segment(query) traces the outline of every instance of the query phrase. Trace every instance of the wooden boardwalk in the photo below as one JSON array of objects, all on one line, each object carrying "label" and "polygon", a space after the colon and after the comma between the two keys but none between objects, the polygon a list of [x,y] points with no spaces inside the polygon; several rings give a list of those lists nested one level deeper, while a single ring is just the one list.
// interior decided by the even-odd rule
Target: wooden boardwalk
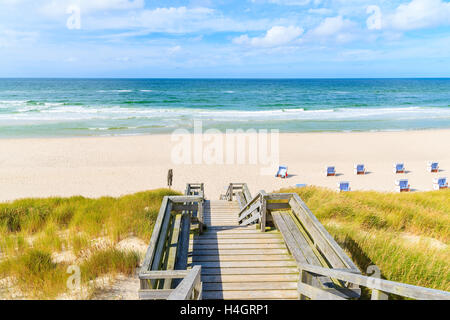
[{"label": "wooden boardwalk", "polygon": [[[363,274],[296,193],[267,193],[263,190],[252,197],[246,183],[231,183],[220,200],[212,201],[206,198],[203,183],[192,183],[187,185],[184,196],[164,196],[153,230],[148,249],[139,273],[140,283],[139,298],[146,300],[158,299],[179,300],[222,299],[268,300],[273,299],[312,299],[329,300],[360,299],[362,286],[371,290],[371,300],[388,299],[390,294],[416,299],[441,299],[450,300],[450,292],[414,286],[382,279],[378,277]],[[376,266],[370,266],[371,270],[377,270]]]},{"label": "wooden boardwalk", "polygon": [[237,202],[219,201],[206,201],[204,205],[204,220],[206,228],[203,234],[192,238],[190,243],[191,263],[202,267],[203,299],[298,299],[297,285],[299,278],[299,274],[296,262],[289,253],[281,234],[277,231],[262,233],[255,226],[247,227],[240,227],[238,223],[238,213],[240,209]]}]

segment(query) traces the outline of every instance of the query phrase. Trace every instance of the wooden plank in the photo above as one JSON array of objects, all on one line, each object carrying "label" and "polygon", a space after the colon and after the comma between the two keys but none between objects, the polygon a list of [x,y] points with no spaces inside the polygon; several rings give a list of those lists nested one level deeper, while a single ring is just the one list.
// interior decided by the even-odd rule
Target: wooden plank
[{"label": "wooden plank", "polygon": [[167,299],[172,292],[174,290],[139,290],[139,299],[142,300],[163,300]]},{"label": "wooden plank", "polygon": [[284,221],[293,238],[297,244],[297,247],[301,250],[302,254],[306,259],[309,264],[317,265],[322,266],[318,258],[312,250],[310,244],[306,240],[303,235],[298,228],[298,227],[292,219],[292,217],[287,213],[281,213],[280,216]]},{"label": "wooden plank", "polygon": [[298,299],[298,294],[296,290],[267,290],[265,291],[212,291],[208,291],[203,293],[203,298],[208,300],[211,299],[218,300],[216,299],[243,300],[258,300],[275,299],[279,300],[292,299]]},{"label": "wooden plank", "polygon": [[194,244],[202,244],[200,245],[209,244],[225,244],[229,243],[231,244],[236,243],[253,244],[274,243],[284,243],[283,239],[279,238],[265,238],[267,239],[255,238],[251,239],[247,238],[244,239],[240,238],[233,239],[233,238],[211,239],[198,238],[193,241]]},{"label": "wooden plank", "polygon": [[194,266],[190,272],[172,292],[166,300],[189,300],[193,294],[193,291],[200,281],[201,275],[201,266]]},{"label": "wooden plank", "polygon": [[247,219],[242,221],[241,224],[242,225],[251,225],[249,224],[254,223],[258,221],[261,217],[260,213],[253,213],[253,215],[249,216],[251,217]]},{"label": "wooden plank", "polygon": [[258,268],[281,267],[297,267],[296,262],[291,260],[273,261],[256,261],[229,261],[207,262],[195,262],[195,265],[200,265],[204,268]]},{"label": "wooden plank", "polygon": [[241,291],[247,291],[270,290],[297,290],[298,284],[294,281],[290,282],[243,282],[238,283],[234,282],[228,283],[214,283],[216,282],[208,283],[204,283],[203,288],[204,292],[209,291],[234,291],[232,290]]},{"label": "wooden plank", "polygon": [[176,260],[175,265],[175,270],[183,270],[187,269],[187,264],[189,247],[190,227],[190,217],[189,213],[183,213],[181,218],[180,229],[180,234],[179,241],[180,245],[178,247]]},{"label": "wooden plank", "polygon": [[193,211],[197,210],[197,207],[199,207],[195,204],[190,204],[174,203],[172,207],[172,211],[178,212],[185,211]]},{"label": "wooden plank", "polygon": [[[167,259],[167,263],[164,269],[167,270],[174,270],[176,260],[177,250],[179,243],[180,228],[181,220],[181,216],[182,215],[178,214],[174,217],[173,228],[172,233],[168,249]],[[165,280],[164,283],[164,289],[170,289],[172,284],[172,280]]]},{"label": "wooden plank", "polygon": [[158,270],[160,267],[163,256],[166,243],[171,216],[171,202],[168,202],[164,216],[164,218],[161,224],[161,229],[159,237],[155,247],[155,252],[153,260],[151,263],[151,270]]},{"label": "wooden plank", "polygon": [[274,275],[287,274],[298,274],[299,272],[296,267],[269,267],[267,268],[205,268],[201,271],[203,275],[257,275],[270,274]]},{"label": "wooden plank", "polygon": [[261,199],[260,218],[260,222],[261,226],[260,227],[262,232],[265,232],[266,228],[267,214],[267,199],[266,201],[267,194],[263,191],[261,191],[261,195],[262,199]]},{"label": "wooden plank", "polygon": [[242,250],[236,249],[219,249],[215,248],[217,249],[212,249],[208,250],[204,249],[198,249],[193,252],[193,256],[208,255],[241,255],[264,254],[288,254],[288,250],[286,248],[280,249],[262,249],[258,248],[254,249],[246,249]]},{"label": "wooden plank", "polygon": [[296,282],[300,279],[298,274],[268,274],[264,275],[262,274],[254,275],[250,274],[240,275],[227,275],[221,274],[219,275],[202,275],[202,281],[205,283],[232,283],[255,282]]},{"label": "wooden plank", "polygon": [[290,209],[291,208],[289,204],[287,203],[267,203],[267,209],[270,210]]},{"label": "wooden plank", "polygon": [[268,195],[268,200],[289,200],[291,199],[293,194],[291,193],[271,193],[269,194]]},{"label": "wooden plank", "polygon": [[309,265],[302,265],[302,269],[313,273],[327,276],[370,288],[414,299],[433,300],[450,300],[450,292],[420,287],[402,283],[371,277],[364,276],[356,273],[339,270],[329,269],[321,267]]},{"label": "wooden plank", "polygon": [[289,202],[293,210],[312,237],[314,241],[325,255],[333,267],[340,268],[348,268],[360,271],[357,267],[345,253],[314,215],[300,198],[297,194],[293,194],[292,198]]},{"label": "wooden plank", "polygon": [[203,200],[203,197],[198,195],[196,196],[170,196],[169,198],[171,202],[176,203],[194,202],[198,202]]},{"label": "wooden plank", "polygon": [[284,255],[260,255],[257,254],[253,255],[224,255],[202,256],[193,256],[193,263],[212,261],[210,262],[217,261],[223,262],[232,261],[288,261],[294,261],[291,256],[286,254]]},{"label": "wooden plank", "polygon": [[[163,199],[153,230],[150,242],[145,257],[143,261],[141,270],[146,271],[150,270],[151,264],[152,263],[155,251],[155,247],[157,243],[161,230],[162,223],[166,214],[169,201],[169,197],[165,196]],[[145,287],[140,289],[146,289]]]},{"label": "wooden plank", "polygon": [[281,232],[286,243],[286,245],[293,256],[299,265],[302,264],[307,264],[308,262],[302,251],[299,248],[297,244],[295,239],[293,237],[280,213],[273,212],[272,215],[276,226],[280,231]]},{"label": "wooden plank", "polygon": [[226,233],[216,233],[218,234],[209,233],[205,234],[205,233],[200,236],[194,236],[194,239],[249,239],[282,239],[282,236],[278,233],[264,233],[256,232],[254,233],[238,233],[234,234]]},{"label": "wooden plank", "polygon": [[150,280],[157,279],[172,279],[183,278],[188,274],[188,270],[163,270],[159,271],[149,271],[140,274],[140,279]]},{"label": "wooden plank", "polygon": [[258,201],[254,203],[249,207],[249,208],[241,213],[239,213],[239,219],[238,217],[239,222],[240,222],[246,218],[250,215],[254,215],[254,211],[260,208],[262,202]]},{"label": "wooden plank", "polygon": [[298,292],[302,295],[306,296],[313,300],[347,300],[339,296],[313,286],[300,282],[298,284]]},{"label": "wooden plank", "polygon": [[194,243],[193,247],[194,251],[197,250],[204,250],[231,249],[235,249],[239,250],[244,249],[282,249],[286,248],[284,244],[282,243],[277,243],[255,244],[233,244],[221,243],[209,245],[205,245]]}]

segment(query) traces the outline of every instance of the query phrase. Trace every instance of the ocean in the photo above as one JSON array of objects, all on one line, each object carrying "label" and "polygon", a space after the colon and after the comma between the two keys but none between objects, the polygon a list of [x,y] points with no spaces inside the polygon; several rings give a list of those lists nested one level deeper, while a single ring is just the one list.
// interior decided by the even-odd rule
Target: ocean
[{"label": "ocean", "polygon": [[385,131],[442,128],[450,128],[450,79],[289,79],[284,80],[226,79],[0,79],[0,138],[27,137],[101,136],[170,133],[179,128],[192,129],[194,120],[202,120],[204,129],[215,128],[223,131],[227,129],[278,129],[283,132]]}]

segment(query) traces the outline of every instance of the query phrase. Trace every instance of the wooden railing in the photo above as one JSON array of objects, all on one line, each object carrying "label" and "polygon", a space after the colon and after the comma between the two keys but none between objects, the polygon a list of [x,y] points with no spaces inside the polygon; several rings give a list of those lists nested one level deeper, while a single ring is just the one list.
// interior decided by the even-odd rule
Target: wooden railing
[{"label": "wooden railing", "polygon": [[[198,222],[200,233],[203,226],[203,216],[204,194],[203,185],[192,184],[187,186],[186,191],[187,195],[181,196],[167,196],[163,198],[159,213],[155,223],[148,249],[139,274],[140,282],[140,290],[139,294],[141,299],[163,299],[168,298],[170,293],[181,285],[186,286],[186,282],[193,277],[192,290],[198,293],[198,285],[197,276],[193,276],[187,271],[187,265],[191,222]],[[194,269],[200,274],[201,270]],[[179,279],[183,279],[180,284]]]},{"label": "wooden railing", "polygon": [[310,265],[303,265],[300,266],[302,274],[298,289],[301,294],[313,299],[338,299],[342,298],[334,295],[323,295],[323,292],[312,286],[308,283],[312,276],[325,276],[337,279],[372,289],[372,299],[375,300],[382,299],[386,299],[389,297],[385,293],[389,293],[413,299],[428,300],[450,300],[450,292],[432,289],[400,283],[353,273],[346,270],[331,269]]},{"label": "wooden railing", "polygon": [[243,195],[247,184],[230,184],[229,190],[241,190],[236,193],[238,202],[240,206],[239,219],[240,225],[246,225],[259,224],[260,231],[265,232],[267,224],[271,225],[279,230],[283,237],[287,247],[296,261],[300,272],[300,279],[298,285],[299,297],[303,299],[340,299],[359,298],[361,293],[360,286],[366,287],[372,290],[372,299],[387,299],[389,293],[416,299],[450,299],[450,293],[381,279],[362,275],[360,271],[296,193],[274,193],[268,194],[262,191],[250,199]]}]

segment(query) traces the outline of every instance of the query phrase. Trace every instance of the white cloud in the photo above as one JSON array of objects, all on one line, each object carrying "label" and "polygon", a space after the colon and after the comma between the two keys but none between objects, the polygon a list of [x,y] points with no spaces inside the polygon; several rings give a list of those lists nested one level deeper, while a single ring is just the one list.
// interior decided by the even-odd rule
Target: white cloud
[{"label": "white cloud", "polygon": [[335,35],[347,30],[351,29],[354,25],[352,21],[345,19],[341,16],[334,17],[329,17],[324,19],[316,28],[311,31],[311,34],[317,36],[322,37],[326,37]]},{"label": "white cloud", "polygon": [[323,8],[317,8],[315,9],[310,9],[309,8],[308,13],[315,14],[324,15],[328,15],[332,13],[333,11],[331,9]]},{"label": "white cloud", "polygon": [[441,25],[450,25],[450,3],[439,0],[413,0],[407,4],[401,4],[390,18],[390,26],[399,30],[408,30],[431,27]]},{"label": "white cloud", "polygon": [[284,46],[294,42],[299,39],[299,38],[304,32],[303,28],[292,26],[285,27],[283,26],[274,26],[266,32],[266,34],[262,37],[255,37],[251,38],[247,35],[243,35],[232,40],[236,44],[250,45],[256,47],[273,47]]}]

